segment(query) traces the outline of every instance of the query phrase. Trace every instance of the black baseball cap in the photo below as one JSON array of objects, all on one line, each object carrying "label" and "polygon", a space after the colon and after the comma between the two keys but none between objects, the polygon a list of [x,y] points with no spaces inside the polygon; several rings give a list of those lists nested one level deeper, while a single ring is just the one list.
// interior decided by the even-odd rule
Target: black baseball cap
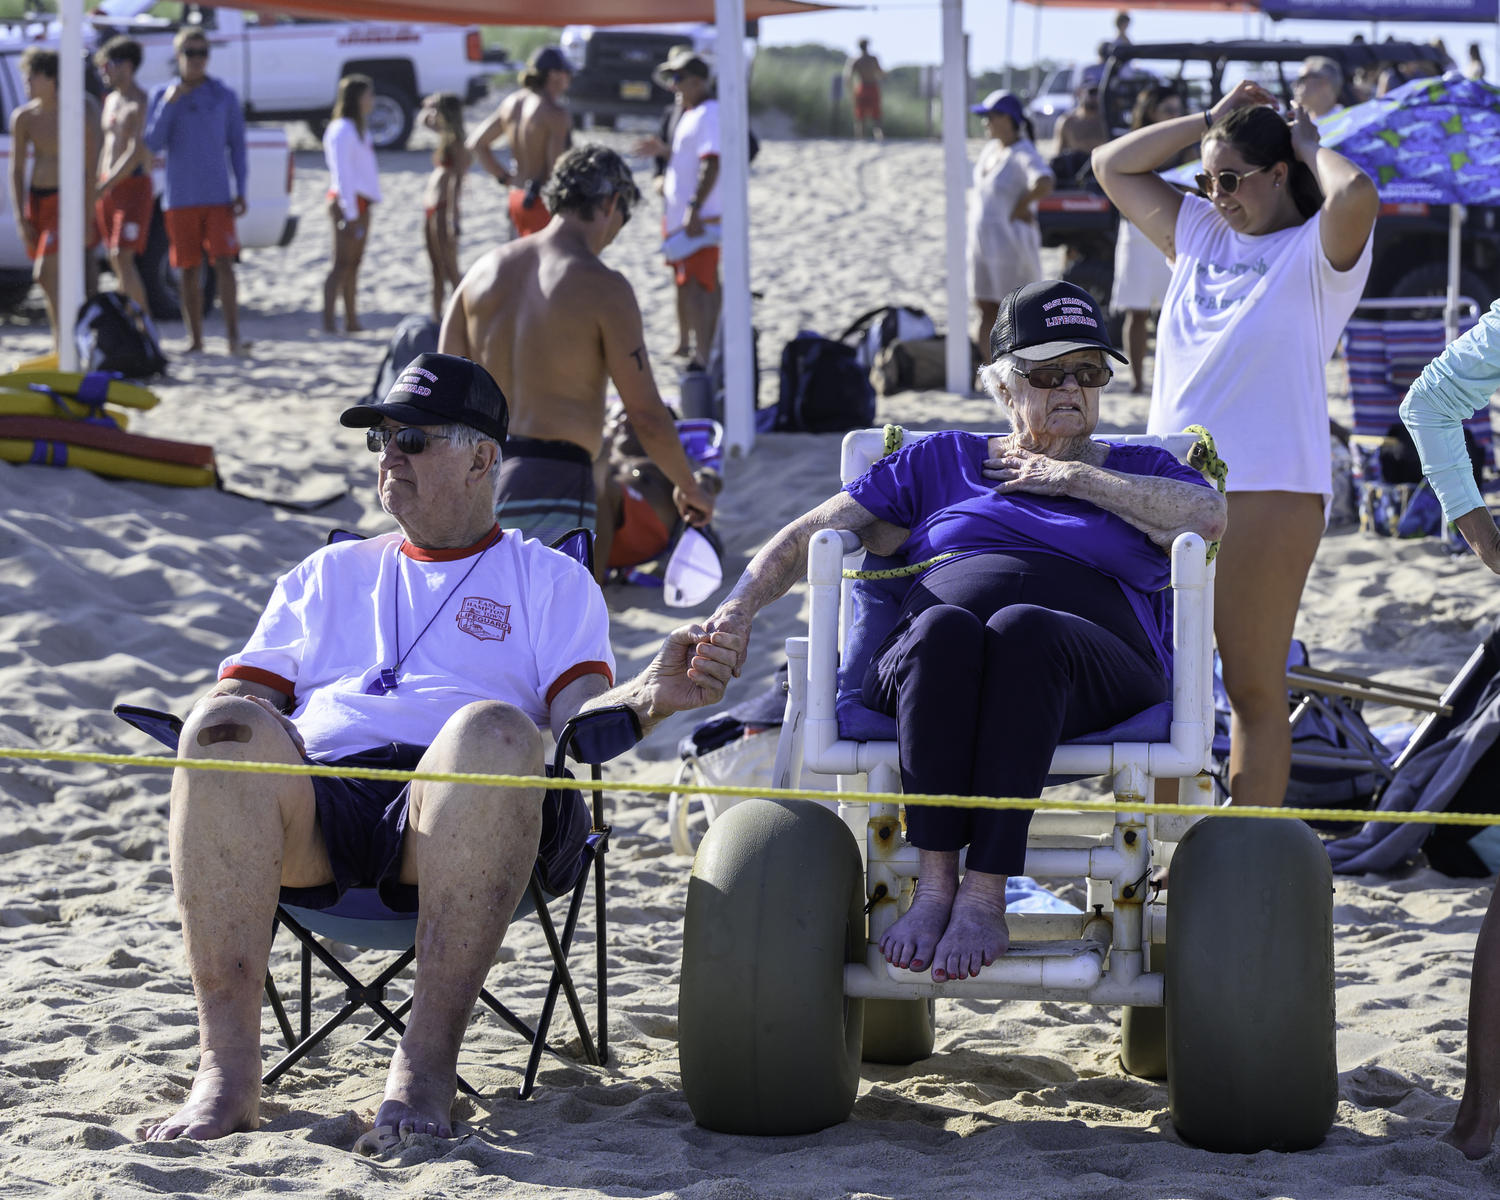
[{"label": "black baseball cap", "polygon": [[373,427],[386,417],[404,424],[423,426],[455,423],[470,426],[504,446],[508,427],[508,406],[501,389],[485,368],[465,358],[441,353],[422,353],[399,374],[383,402],[362,404],[343,411],[340,424],[352,428]]},{"label": "black baseball cap", "polygon": [[573,73],[574,67],[560,47],[548,45],[534,51],[529,60],[528,65],[532,70],[544,76],[553,69]]},{"label": "black baseball cap", "polygon": [[1079,350],[1101,350],[1122,363],[1128,363],[1128,359],[1111,345],[1103,312],[1090,293],[1077,285],[1061,281],[1043,281],[1025,286],[1009,294],[1001,303],[990,338],[990,354],[992,362],[1007,353],[1032,361],[1052,359]]}]

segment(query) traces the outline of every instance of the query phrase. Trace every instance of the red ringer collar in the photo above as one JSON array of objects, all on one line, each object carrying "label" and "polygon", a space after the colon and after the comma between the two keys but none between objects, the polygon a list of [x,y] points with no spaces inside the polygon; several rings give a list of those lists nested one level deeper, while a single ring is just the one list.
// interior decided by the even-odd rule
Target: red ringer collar
[{"label": "red ringer collar", "polygon": [[427,549],[419,548],[404,540],[399,547],[401,553],[412,560],[422,562],[446,562],[459,560],[477,555],[499,541],[503,536],[497,523],[483,538],[470,546],[455,548]]}]

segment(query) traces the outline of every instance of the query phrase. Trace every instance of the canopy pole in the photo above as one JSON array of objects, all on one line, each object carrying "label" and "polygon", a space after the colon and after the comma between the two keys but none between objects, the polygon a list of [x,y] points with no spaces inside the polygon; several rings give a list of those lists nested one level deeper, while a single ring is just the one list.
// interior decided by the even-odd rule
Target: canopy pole
[{"label": "canopy pole", "polygon": [[1456,203],[1450,205],[1449,245],[1448,250],[1448,279],[1444,317],[1446,342],[1451,344],[1458,338],[1458,309],[1461,279],[1461,248],[1462,226],[1466,216],[1466,206]]},{"label": "canopy pole", "polygon": [[[1013,91],[1013,61],[1014,27],[1016,0],[1008,0],[1005,42],[1004,88],[1008,91]],[[1497,31],[1500,31],[1500,25],[1497,25]]]},{"label": "canopy pole", "polygon": [[942,41],[943,51],[942,114],[944,170],[947,295],[946,391],[966,395],[972,390],[966,256],[966,191],[968,168],[966,143],[967,115],[967,65],[964,58],[963,0],[942,0]]},{"label": "canopy pole", "polygon": [[751,304],[748,185],[748,93],[744,51],[746,25],[744,0],[715,0],[721,154],[718,186],[722,209],[722,321],[725,381],[724,422],[726,449],[731,456],[748,454],[754,445],[756,396]]},{"label": "canopy pole", "polygon": [[58,86],[59,224],[57,307],[56,317],[60,371],[76,371],[79,365],[75,334],[77,315],[84,299],[85,211],[85,105],[83,47],[83,0],[61,0]]}]

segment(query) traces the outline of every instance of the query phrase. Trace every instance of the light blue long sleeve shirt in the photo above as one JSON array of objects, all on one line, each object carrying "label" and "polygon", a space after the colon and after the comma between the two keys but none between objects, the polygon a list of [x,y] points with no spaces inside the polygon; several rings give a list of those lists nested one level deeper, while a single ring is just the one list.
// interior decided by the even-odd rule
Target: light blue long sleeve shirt
[{"label": "light blue long sleeve shirt", "polygon": [[[166,185],[162,203],[163,210],[206,205],[229,205],[236,196],[246,196],[247,156],[243,110],[235,92],[215,78],[211,77],[172,104],[165,104],[165,93],[177,80],[156,86],[149,97],[145,141],[153,151],[166,154]],[[231,193],[229,175],[232,166],[236,189]]]},{"label": "light blue long sleeve shirt", "polygon": [[1407,393],[1398,412],[1416,444],[1424,474],[1441,504],[1445,518],[1451,521],[1485,504],[1475,479],[1463,436],[1462,421],[1487,407],[1491,396],[1500,386],[1500,301],[1496,302],[1474,327],[1450,344],[1438,358],[1429,363]]}]

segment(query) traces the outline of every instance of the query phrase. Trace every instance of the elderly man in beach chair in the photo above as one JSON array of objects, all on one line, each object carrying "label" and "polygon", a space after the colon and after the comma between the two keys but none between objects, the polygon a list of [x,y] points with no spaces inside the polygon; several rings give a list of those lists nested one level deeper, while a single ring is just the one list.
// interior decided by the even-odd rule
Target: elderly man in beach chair
[{"label": "elderly man in beach chair", "polygon": [[[875,653],[862,685],[865,706],[896,718],[903,788],[908,792],[1039,797],[1059,742],[1118,723],[1170,698],[1171,628],[1169,547],[1185,531],[1217,540],[1226,526],[1226,502],[1199,474],[1160,449],[1094,440],[1100,390],[1111,376],[1104,316],[1086,290],[1053,280],[1017,290],[1001,304],[983,382],[1008,413],[1015,432],[1004,438],[949,431],[924,438],[879,461],[840,493],[786,527],[758,554],[707,627],[746,642],[757,610],[784,594],[806,570],[809,541],[820,529],[852,530],[873,555],[899,555],[918,569],[894,629]],[[1022,873],[1030,811],[908,807],[907,839],[920,850],[920,874],[911,908],[887,930],[880,947],[889,963],[942,980],[974,977],[1006,951],[1005,879]],[[959,884],[959,852],[967,845],[967,870]]]},{"label": "elderly man in beach chair", "polygon": [[[733,631],[674,630],[641,676],[615,687],[606,608],[601,593],[582,564],[494,524],[495,481],[507,425],[506,399],[484,368],[455,356],[426,353],[407,366],[383,403],[347,410],[342,424],[367,428],[369,448],[379,452],[379,497],[403,532],[323,547],[281,579],[247,646],[224,662],[219,684],[194,708],[181,733],[183,757],[538,776],[543,772],[542,724],[558,729],[580,710],[627,704],[647,728],[668,714],[719,700],[743,643]],[[393,1057],[375,1131],[395,1140],[411,1132],[449,1137],[459,1046],[477,997],[532,872],[577,861],[591,821],[578,792],[178,770],[172,787],[170,841],[174,885],[198,1007],[201,1057],[193,1089],[179,1112],[146,1132],[149,1139],[212,1138],[257,1127],[260,1089],[260,1007],[278,899],[306,908],[329,908],[351,887],[377,888],[390,909],[418,913],[415,993],[408,1026]]]}]

